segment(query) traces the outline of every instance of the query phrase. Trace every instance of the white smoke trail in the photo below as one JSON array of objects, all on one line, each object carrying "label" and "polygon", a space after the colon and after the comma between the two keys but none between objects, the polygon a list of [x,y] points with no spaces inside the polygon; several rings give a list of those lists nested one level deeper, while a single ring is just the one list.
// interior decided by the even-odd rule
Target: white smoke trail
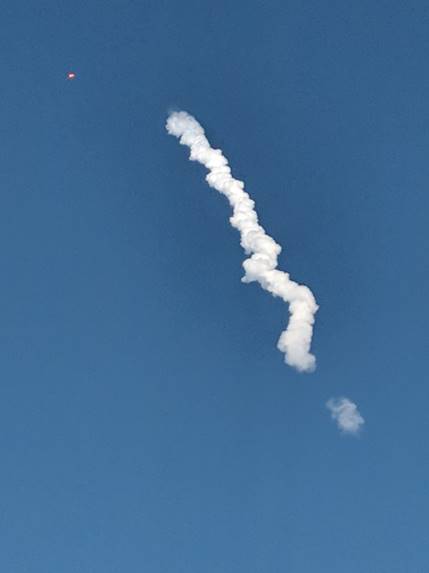
[{"label": "white smoke trail", "polygon": [[233,178],[227,160],[219,149],[213,149],[205,136],[204,130],[194,117],[183,111],[172,113],[168,118],[166,126],[168,133],[180,138],[180,144],[190,147],[190,159],[202,163],[209,171],[206,179],[209,185],[227,197],[233,209],[233,215],[230,219],[231,225],[239,230],[241,237],[241,245],[249,257],[243,263],[245,274],[241,281],[248,283],[256,280],[265,290],[289,303],[290,319],[286,330],[281,333],[276,347],[285,354],[285,362],[300,371],[313,371],[316,363],[315,358],[310,352],[314,320],[314,316],[318,308],[314,297],[310,289],[291,280],[288,274],[277,269],[278,257],[282,248],[265,231],[259,224],[254,202],[244,190],[244,183]]}]

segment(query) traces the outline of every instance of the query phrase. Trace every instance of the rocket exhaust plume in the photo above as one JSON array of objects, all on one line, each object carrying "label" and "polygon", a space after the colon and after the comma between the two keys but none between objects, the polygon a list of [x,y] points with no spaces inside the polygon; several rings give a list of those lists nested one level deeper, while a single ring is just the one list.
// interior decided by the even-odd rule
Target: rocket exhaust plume
[{"label": "rocket exhaust plume", "polygon": [[314,371],[316,362],[315,358],[310,352],[314,320],[318,306],[310,289],[291,280],[289,274],[277,269],[278,257],[282,248],[265,231],[259,224],[254,202],[244,190],[244,183],[232,177],[229,165],[221,150],[212,148],[205,135],[204,130],[194,117],[182,111],[169,114],[166,126],[168,133],[179,138],[182,145],[187,145],[190,149],[190,160],[198,161],[209,170],[206,179],[209,185],[226,196],[233,210],[230,222],[240,233],[242,246],[248,258],[244,259],[243,266],[245,273],[241,281],[248,283],[256,281],[268,292],[283,299],[289,306],[290,318],[287,328],[281,334],[277,344],[278,349],[285,354],[285,362],[299,371]]}]

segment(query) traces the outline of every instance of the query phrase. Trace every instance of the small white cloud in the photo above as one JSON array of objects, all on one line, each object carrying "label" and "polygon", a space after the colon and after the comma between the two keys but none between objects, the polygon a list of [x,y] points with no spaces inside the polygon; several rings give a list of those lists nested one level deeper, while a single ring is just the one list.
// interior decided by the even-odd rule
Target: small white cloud
[{"label": "small white cloud", "polygon": [[338,428],[344,433],[355,435],[359,432],[365,421],[359,412],[356,404],[346,398],[342,397],[343,398],[331,398],[326,404],[327,407],[331,412],[332,419],[336,421]]}]

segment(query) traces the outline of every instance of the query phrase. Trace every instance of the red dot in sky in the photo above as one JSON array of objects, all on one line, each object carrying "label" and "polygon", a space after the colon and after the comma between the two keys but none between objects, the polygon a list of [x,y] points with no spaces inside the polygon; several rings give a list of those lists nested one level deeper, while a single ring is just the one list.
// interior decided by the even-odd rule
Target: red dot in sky
[{"label": "red dot in sky", "polygon": [[67,78],[68,80],[72,80],[76,78],[76,74],[74,72],[70,72],[67,74]]}]

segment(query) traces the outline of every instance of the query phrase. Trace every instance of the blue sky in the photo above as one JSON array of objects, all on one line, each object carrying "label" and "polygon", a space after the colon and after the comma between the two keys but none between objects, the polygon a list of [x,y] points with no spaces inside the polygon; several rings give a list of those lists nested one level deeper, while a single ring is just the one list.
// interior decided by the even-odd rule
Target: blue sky
[{"label": "blue sky", "polygon": [[[429,476],[426,354],[427,334],[429,132],[428,7],[421,2],[224,2],[6,2],[3,8],[0,58],[2,73],[0,201],[1,320],[0,451],[0,570],[12,573],[115,573],[119,572],[248,573],[403,573],[428,571],[427,525]],[[240,284],[242,255],[237,232],[228,225],[229,204],[204,183],[204,168],[187,160],[187,151],[165,133],[164,122],[170,109],[186,109],[201,121],[212,144],[223,149],[237,178],[244,179],[265,228],[284,248],[279,265],[313,290],[320,305],[313,341],[319,369],[312,375],[301,375],[284,365],[274,345],[287,317],[285,306],[253,285]],[[367,424],[359,439],[341,436],[324,405],[331,396],[345,395],[357,402]],[[78,75],[72,83],[64,78],[71,69]]]}]

